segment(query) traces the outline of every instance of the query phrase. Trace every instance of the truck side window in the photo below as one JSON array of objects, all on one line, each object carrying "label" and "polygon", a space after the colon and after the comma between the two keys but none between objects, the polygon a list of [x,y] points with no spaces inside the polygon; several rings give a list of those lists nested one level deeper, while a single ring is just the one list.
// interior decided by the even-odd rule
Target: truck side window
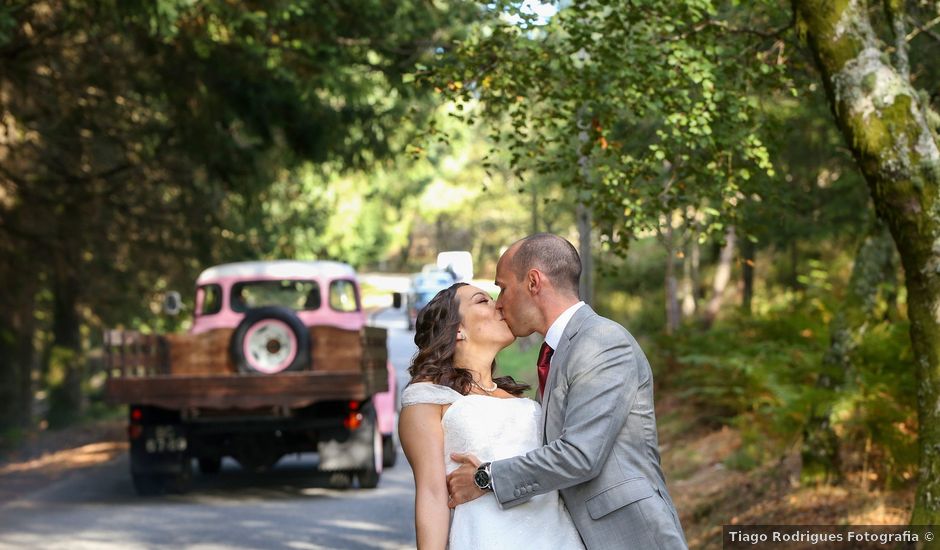
[{"label": "truck side window", "polygon": [[330,286],[329,299],[330,307],[334,310],[341,312],[354,312],[359,310],[358,298],[355,285],[352,281],[346,280],[336,280],[331,282]]},{"label": "truck side window", "polygon": [[222,293],[220,285],[214,284],[200,286],[198,290],[201,295],[201,306],[199,312],[200,315],[209,315],[217,313],[221,310],[222,300]]}]

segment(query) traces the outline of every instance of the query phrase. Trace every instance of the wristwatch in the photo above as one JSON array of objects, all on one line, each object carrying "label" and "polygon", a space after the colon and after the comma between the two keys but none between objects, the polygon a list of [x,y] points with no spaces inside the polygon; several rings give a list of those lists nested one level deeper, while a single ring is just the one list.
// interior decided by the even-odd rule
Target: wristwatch
[{"label": "wristwatch", "polygon": [[485,462],[479,466],[474,475],[474,482],[478,488],[484,491],[492,491],[491,468],[491,462]]}]

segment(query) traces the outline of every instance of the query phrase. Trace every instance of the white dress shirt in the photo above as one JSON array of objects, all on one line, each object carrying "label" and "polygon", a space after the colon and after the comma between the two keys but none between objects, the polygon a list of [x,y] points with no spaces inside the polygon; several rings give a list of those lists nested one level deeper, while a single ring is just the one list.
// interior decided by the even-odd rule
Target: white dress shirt
[{"label": "white dress shirt", "polygon": [[566,327],[577,310],[581,307],[585,305],[585,301],[580,301],[567,309],[552,323],[545,336],[545,341],[553,350],[557,350],[560,341]]}]

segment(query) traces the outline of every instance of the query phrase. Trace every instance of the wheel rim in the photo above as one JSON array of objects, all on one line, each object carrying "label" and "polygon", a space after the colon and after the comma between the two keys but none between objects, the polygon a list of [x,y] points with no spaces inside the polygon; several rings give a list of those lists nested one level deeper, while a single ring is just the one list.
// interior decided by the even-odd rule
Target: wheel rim
[{"label": "wheel rim", "polygon": [[249,367],[261,373],[271,374],[283,371],[291,365],[298,353],[298,348],[296,335],[286,323],[276,319],[264,319],[251,326],[244,336],[243,347],[244,356]]}]

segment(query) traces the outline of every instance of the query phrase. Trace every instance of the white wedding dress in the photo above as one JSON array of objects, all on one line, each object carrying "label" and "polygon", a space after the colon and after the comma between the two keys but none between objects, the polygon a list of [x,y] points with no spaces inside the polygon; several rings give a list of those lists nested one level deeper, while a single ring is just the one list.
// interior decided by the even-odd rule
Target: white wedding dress
[{"label": "white wedding dress", "polygon": [[[417,383],[406,387],[401,396],[402,407],[421,403],[451,405],[442,416],[445,470],[448,474],[459,466],[450,459],[450,453],[471,453],[483,462],[498,460],[524,454],[541,446],[541,407],[536,401],[524,398],[501,398],[472,394],[464,396],[450,388],[429,383]],[[523,504],[502,510],[492,492],[457,507],[452,513],[448,550],[584,549],[583,544],[556,490],[535,497]]]}]

